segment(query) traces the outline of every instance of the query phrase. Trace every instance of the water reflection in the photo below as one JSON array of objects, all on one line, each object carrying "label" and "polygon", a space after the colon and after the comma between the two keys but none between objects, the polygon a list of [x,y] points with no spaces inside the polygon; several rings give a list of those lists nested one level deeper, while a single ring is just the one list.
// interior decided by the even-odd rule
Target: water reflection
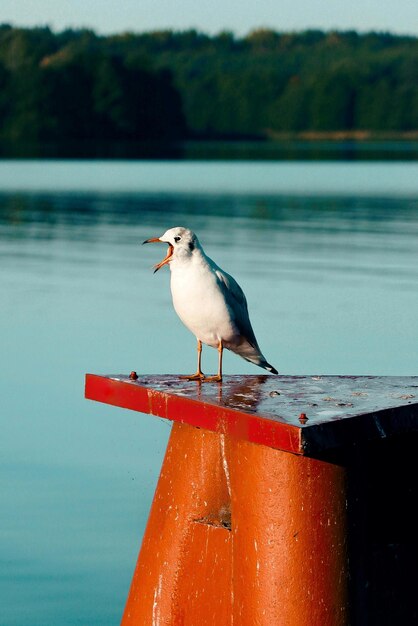
[{"label": "water reflection", "polygon": [[219,385],[220,389],[220,394],[219,401],[226,407],[247,412],[256,412],[257,408],[263,397],[263,386],[270,377],[266,375],[256,375],[243,377],[233,381],[229,384],[225,384]]},{"label": "water reflection", "polygon": [[3,141],[0,147],[0,156],[4,158],[45,159],[92,159],[197,160],[275,160],[338,160],[347,161],[370,160],[416,160],[418,156],[418,142],[414,140],[375,140],[365,141],[347,140],[343,141],[327,140],[282,140],[280,141],[242,141],[156,142],[129,143],[125,142],[106,143],[90,142],[69,142],[65,144],[41,143],[34,144],[18,142],[8,143]]},{"label": "water reflection", "polygon": [[[201,172],[200,191],[80,192],[74,165],[73,191],[34,192],[33,188],[0,193],[0,250],[1,442],[0,480],[3,507],[0,516],[0,578],[7,588],[1,614],[8,625],[118,624],[169,431],[166,422],[83,401],[83,373],[189,373],[195,365],[195,338],[183,327],[172,309],[167,272],[152,273],[155,254],[139,244],[151,233],[161,233],[171,226],[184,225],[196,231],[208,254],[237,279],[247,295],[254,330],[263,351],[283,374],[417,374],[418,298],[418,192],[410,192],[417,180],[410,179],[408,196],[338,194],[319,196],[262,193],[257,186],[250,194],[239,189],[249,170],[244,168],[235,193],[219,193],[217,184],[204,194],[208,171],[203,165],[190,170],[190,181]],[[250,389],[236,388],[221,398],[228,407],[257,404],[261,382]],[[228,352],[224,359],[224,374],[251,374],[258,381],[257,368]],[[217,351],[205,348],[203,371],[216,371]],[[333,176],[333,167],[322,170],[321,176]],[[295,179],[304,180],[304,164]],[[122,165],[114,173],[117,184]]]},{"label": "water reflection", "polygon": [[[52,253],[57,262],[74,265],[94,262],[93,249],[85,244],[108,245],[107,260],[114,267],[118,263],[124,266],[122,247],[136,244],[149,227],[159,231],[177,224],[185,224],[204,234],[206,245],[222,248],[224,255],[235,255],[239,246],[245,246],[247,253],[240,259],[246,273],[259,272],[259,263],[264,263],[263,271],[304,281],[308,272],[314,280],[326,274],[327,280],[341,279],[341,275],[350,280],[355,274],[385,283],[393,281],[395,287],[415,289],[418,273],[416,259],[418,227],[417,223],[418,201],[413,199],[299,198],[284,197],[205,196],[142,194],[105,196],[73,193],[31,195],[0,194],[0,238],[9,244],[0,251],[4,262],[50,262]],[[75,244],[72,249],[55,245],[58,241]],[[34,242],[44,242],[44,247],[37,246]]]}]

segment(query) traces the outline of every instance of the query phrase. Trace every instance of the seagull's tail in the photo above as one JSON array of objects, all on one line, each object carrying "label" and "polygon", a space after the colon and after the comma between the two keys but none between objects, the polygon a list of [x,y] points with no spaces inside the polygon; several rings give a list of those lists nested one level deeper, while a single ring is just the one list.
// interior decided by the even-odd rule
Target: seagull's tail
[{"label": "seagull's tail", "polygon": [[271,365],[265,361],[264,362],[257,364],[259,365],[265,369],[269,371],[274,374],[278,375],[279,372]]},{"label": "seagull's tail", "polygon": [[243,358],[247,361],[265,369],[274,374],[278,374],[278,371],[270,364],[269,364],[260,350],[257,343],[255,341],[255,345],[251,344],[247,340],[243,340],[239,345],[230,346],[226,345],[226,347],[230,349],[237,354]]},{"label": "seagull's tail", "polygon": [[253,351],[253,354],[245,354],[241,353],[240,355],[246,360],[272,373],[277,375],[279,372],[272,365],[268,363],[264,356],[259,352]]}]

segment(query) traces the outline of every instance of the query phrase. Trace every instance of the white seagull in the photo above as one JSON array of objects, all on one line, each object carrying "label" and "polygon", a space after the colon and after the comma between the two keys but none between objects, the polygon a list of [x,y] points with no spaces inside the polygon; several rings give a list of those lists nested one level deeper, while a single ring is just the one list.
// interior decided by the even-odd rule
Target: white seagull
[{"label": "white seagull", "polygon": [[[277,375],[277,370],[267,362],[259,347],[250,322],[246,298],[241,288],[234,278],[221,269],[215,262],[206,255],[196,235],[189,229],[182,227],[175,227],[168,230],[160,237],[148,239],[142,243],[163,242],[168,244],[167,256],[153,268],[155,272],[168,263],[171,271],[171,289],[174,308],[183,323],[196,336],[197,342],[198,360],[196,373],[186,377],[190,380],[211,381],[221,382],[222,378],[222,357],[224,348],[228,349],[249,361]],[[216,376],[206,377],[201,370],[201,361],[202,343],[218,349],[219,356],[218,365],[218,372]]]}]

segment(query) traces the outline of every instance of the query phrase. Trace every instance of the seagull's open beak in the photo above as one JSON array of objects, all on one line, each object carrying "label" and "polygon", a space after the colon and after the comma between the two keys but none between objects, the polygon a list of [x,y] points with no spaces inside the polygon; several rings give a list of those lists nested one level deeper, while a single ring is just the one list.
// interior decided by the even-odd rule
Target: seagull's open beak
[{"label": "seagull's open beak", "polygon": [[[169,242],[168,247],[168,249],[166,257],[159,263],[154,266],[154,273],[158,271],[162,266],[166,264],[170,261],[173,254],[174,248]],[[149,239],[144,241],[143,244],[148,243],[157,242],[161,243],[165,243],[167,242],[162,242],[160,238],[151,238]]]}]

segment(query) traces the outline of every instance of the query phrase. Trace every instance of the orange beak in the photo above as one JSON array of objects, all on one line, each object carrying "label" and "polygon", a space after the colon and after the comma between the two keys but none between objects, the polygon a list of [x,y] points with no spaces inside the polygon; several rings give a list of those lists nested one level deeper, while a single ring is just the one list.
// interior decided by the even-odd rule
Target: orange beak
[{"label": "orange beak", "polygon": [[[154,273],[158,271],[162,266],[170,262],[174,249],[172,245],[168,243],[168,249],[166,257],[159,263],[154,266]],[[164,243],[166,242],[162,242],[159,238],[151,238],[149,239],[144,241],[143,244],[148,243],[156,242],[160,243]]]}]

